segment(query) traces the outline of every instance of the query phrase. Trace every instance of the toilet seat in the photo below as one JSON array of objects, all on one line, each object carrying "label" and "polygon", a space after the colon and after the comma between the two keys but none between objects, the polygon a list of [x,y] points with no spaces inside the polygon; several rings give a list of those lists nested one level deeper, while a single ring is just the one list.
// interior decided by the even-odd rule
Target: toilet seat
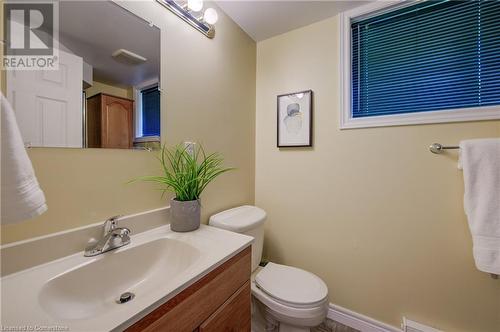
[{"label": "toilet seat", "polygon": [[293,267],[269,262],[264,268],[259,271],[255,277],[255,285],[264,293],[277,302],[288,307],[300,309],[304,309],[315,308],[324,304],[327,298],[328,292],[326,284],[317,276],[307,271]]}]

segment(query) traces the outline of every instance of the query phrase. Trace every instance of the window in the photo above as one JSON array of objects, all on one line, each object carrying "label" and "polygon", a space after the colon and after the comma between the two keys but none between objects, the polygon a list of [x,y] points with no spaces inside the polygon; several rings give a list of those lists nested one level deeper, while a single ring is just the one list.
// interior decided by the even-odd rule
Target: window
[{"label": "window", "polygon": [[146,81],[134,86],[135,104],[135,143],[148,142],[160,142],[161,120],[161,92],[159,88],[159,82],[156,78],[152,80]]},{"label": "window", "polygon": [[342,128],[491,119],[500,117],[500,1],[439,1],[405,2],[394,7],[382,8],[377,4],[365,8],[379,8],[375,12],[356,10],[343,14],[342,29],[343,107],[341,123]]},{"label": "window", "polygon": [[157,85],[153,87],[149,88],[141,91],[142,119],[142,137],[156,136],[160,136],[160,92]]}]

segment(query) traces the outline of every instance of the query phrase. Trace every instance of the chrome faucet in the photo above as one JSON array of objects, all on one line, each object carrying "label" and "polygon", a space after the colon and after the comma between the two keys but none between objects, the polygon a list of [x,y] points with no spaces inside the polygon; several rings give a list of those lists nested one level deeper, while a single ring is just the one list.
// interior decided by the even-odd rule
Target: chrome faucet
[{"label": "chrome faucet", "polygon": [[95,256],[103,253],[126,245],[130,243],[130,238],[129,234],[131,233],[129,229],[124,227],[117,227],[117,222],[120,216],[115,216],[110,218],[105,221],[103,226],[104,230],[103,233],[103,237],[96,242],[90,245],[85,249],[84,256],[89,257]]}]

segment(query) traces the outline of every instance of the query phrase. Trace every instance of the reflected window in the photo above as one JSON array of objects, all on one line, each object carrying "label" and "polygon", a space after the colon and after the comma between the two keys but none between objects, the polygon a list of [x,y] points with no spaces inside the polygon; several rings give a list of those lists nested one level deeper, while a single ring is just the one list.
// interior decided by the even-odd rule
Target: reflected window
[{"label": "reflected window", "polygon": [[142,137],[160,136],[160,92],[157,85],[156,86],[148,88],[141,90],[141,109],[140,111],[142,115]]}]

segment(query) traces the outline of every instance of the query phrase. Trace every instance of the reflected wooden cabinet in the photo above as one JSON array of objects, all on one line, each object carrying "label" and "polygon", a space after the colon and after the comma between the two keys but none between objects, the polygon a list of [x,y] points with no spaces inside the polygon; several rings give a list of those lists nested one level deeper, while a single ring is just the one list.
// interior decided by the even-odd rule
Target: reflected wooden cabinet
[{"label": "reflected wooden cabinet", "polygon": [[120,148],[125,149],[132,148],[134,136],[133,122],[134,104],[133,100],[101,93],[87,98],[86,122],[87,132],[87,147],[92,148]]}]

